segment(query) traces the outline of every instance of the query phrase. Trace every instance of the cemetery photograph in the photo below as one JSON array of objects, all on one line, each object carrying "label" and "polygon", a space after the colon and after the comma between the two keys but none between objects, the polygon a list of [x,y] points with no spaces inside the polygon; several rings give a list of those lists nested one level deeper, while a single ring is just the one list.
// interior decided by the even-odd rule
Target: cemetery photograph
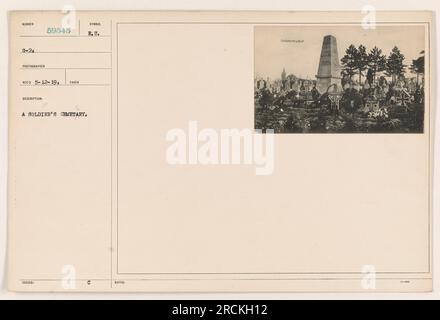
[{"label": "cemetery photograph", "polygon": [[342,25],[312,26],[256,26],[254,32],[254,127],[265,132],[270,129],[277,133],[423,133],[425,122],[425,83],[429,85],[429,79],[425,79],[425,56],[426,52],[425,25],[379,25],[372,29],[365,29],[360,25]]}]

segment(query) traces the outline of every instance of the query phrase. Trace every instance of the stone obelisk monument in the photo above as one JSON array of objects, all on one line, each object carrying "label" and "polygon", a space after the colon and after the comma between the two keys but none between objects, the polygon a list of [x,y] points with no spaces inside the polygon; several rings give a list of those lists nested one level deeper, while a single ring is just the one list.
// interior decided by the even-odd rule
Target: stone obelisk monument
[{"label": "stone obelisk monument", "polygon": [[318,72],[316,76],[317,80],[317,88],[320,93],[324,93],[330,85],[335,84],[340,88],[341,84],[340,80],[341,78],[340,71],[341,71],[339,61],[337,47],[337,42],[335,37],[331,35],[328,35],[324,37],[322,46]]}]

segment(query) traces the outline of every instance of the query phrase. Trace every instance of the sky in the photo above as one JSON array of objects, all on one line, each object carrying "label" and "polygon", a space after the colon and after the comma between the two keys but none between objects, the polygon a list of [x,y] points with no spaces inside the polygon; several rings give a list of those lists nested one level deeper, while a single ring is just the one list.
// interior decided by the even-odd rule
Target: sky
[{"label": "sky", "polygon": [[255,76],[260,77],[280,78],[284,66],[287,74],[293,74],[299,77],[315,79],[318,68],[323,38],[327,35],[332,35],[336,37],[339,57],[341,59],[349,45],[353,44],[357,47],[361,44],[367,47],[367,52],[376,45],[387,57],[393,47],[397,46],[405,57],[405,64],[410,65],[412,60],[420,56],[420,52],[425,49],[425,27],[421,25],[391,26],[378,26],[374,29],[364,29],[360,26],[348,26],[343,26],[259,26],[255,28]]}]

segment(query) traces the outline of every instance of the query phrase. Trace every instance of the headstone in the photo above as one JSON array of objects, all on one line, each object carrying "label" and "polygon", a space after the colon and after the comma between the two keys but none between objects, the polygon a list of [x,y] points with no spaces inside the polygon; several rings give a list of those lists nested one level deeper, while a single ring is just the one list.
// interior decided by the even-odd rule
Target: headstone
[{"label": "headstone", "polygon": [[264,80],[258,80],[257,83],[257,88],[260,89],[266,88],[266,81]]},{"label": "headstone", "polygon": [[416,84],[413,78],[409,80],[407,85],[408,91],[411,95],[412,94],[415,92],[416,88]]},{"label": "headstone", "polygon": [[365,103],[365,105],[366,111],[373,112],[379,110],[379,102],[377,100],[373,99],[367,99]]}]

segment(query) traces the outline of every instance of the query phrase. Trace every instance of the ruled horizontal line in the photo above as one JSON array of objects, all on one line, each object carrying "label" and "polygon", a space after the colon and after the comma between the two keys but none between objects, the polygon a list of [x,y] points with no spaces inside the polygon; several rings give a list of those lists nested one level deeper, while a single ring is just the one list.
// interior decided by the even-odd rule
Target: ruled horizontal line
[{"label": "ruled horizontal line", "polygon": [[[256,25],[254,26],[263,25],[270,25],[275,27],[278,25],[290,25],[294,26],[309,25],[346,25],[363,26],[362,22],[292,22],[283,22],[255,21],[237,22],[227,21],[186,21],[150,21],[134,22],[127,21],[123,22],[117,22],[116,25],[134,25],[143,24],[158,25],[162,24],[189,25],[193,24],[196,25]],[[378,26],[383,25],[392,25],[396,26],[405,25],[418,25],[429,24],[429,21],[413,21],[415,22],[408,21],[402,22],[394,21],[396,22],[391,21],[389,22],[379,22],[373,23]]]},{"label": "ruled horizontal line", "polygon": [[20,37],[36,37],[55,38],[60,38],[58,37],[67,38],[75,38],[79,37],[92,38],[103,38],[110,37],[110,35],[88,36],[90,35],[20,35]]},{"label": "ruled horizontal line", "polygon": [[20,86],[27,87],[53,87],[70,86],[110,86],[110,84],[68,84],[50,85],[30,85],[20,84]]},{"label": "ruled horizontal line", "polygon": [[92,67],[88,68],[86,67],[82,68],[62,67],[58,68],[48,67],[22,67],[19,69],[24,70],[111,70],[111,68],[106,68]]},{"label": "ruled horizontal line", "polygon": [[[155,272],[147,272],[149,273],[141,272],[117,272],[117,274],[122,275],[214,275],[265,275],[269,274],[282,275],[326,275],[349,274],[351,275],[356,274],[363,275],[366,273],[360,272],[347,272],[342,272],[161,272],[163,273]],[[377,274],[421,274],[430,274],[430,271],[418,271],[400,272],[382,271],[378,271],[374,273]]]},{"label": "ruled horizontal line", "polygon": [[60,53],[75,54],[79,53],[92,54],[98,54],[102,53],[109,54],[112,52],[97,51],[91,52],[93,51],[69,51],[38,51],[34,52],[20,52],[23,54],[29,54],[29,55],[42,53],[47,54],[56,54]]},{"label": "ruled horizontal line", "polygon": [[[297,281],[311,281],[309,280],[318,281],[341,281],[339,280],[348,281],[356,281],[365,279],[361,277],[351,278],[335,278],[323,277],[321,278],[175,278],[149,279],[145,278],[139,279],[129,279],[125,278],[117,279],[112,279],[115,281],[126,281],[124,282],[133,281],[197,281],[210,281],[214,280],[219,281],[237,281],[235,280],[242,281],[290,281],[288,280]],[[400,281],[405,280],[432,280],[432,277],[428,278],[377,278],[374,280],[396,280]],[[63,281],[63,279],[20,279],[20,281],[33,281],[35,282],[52,281],[54,282]],[[111,281],[111,279],[75,279],[78,281]]]}]

